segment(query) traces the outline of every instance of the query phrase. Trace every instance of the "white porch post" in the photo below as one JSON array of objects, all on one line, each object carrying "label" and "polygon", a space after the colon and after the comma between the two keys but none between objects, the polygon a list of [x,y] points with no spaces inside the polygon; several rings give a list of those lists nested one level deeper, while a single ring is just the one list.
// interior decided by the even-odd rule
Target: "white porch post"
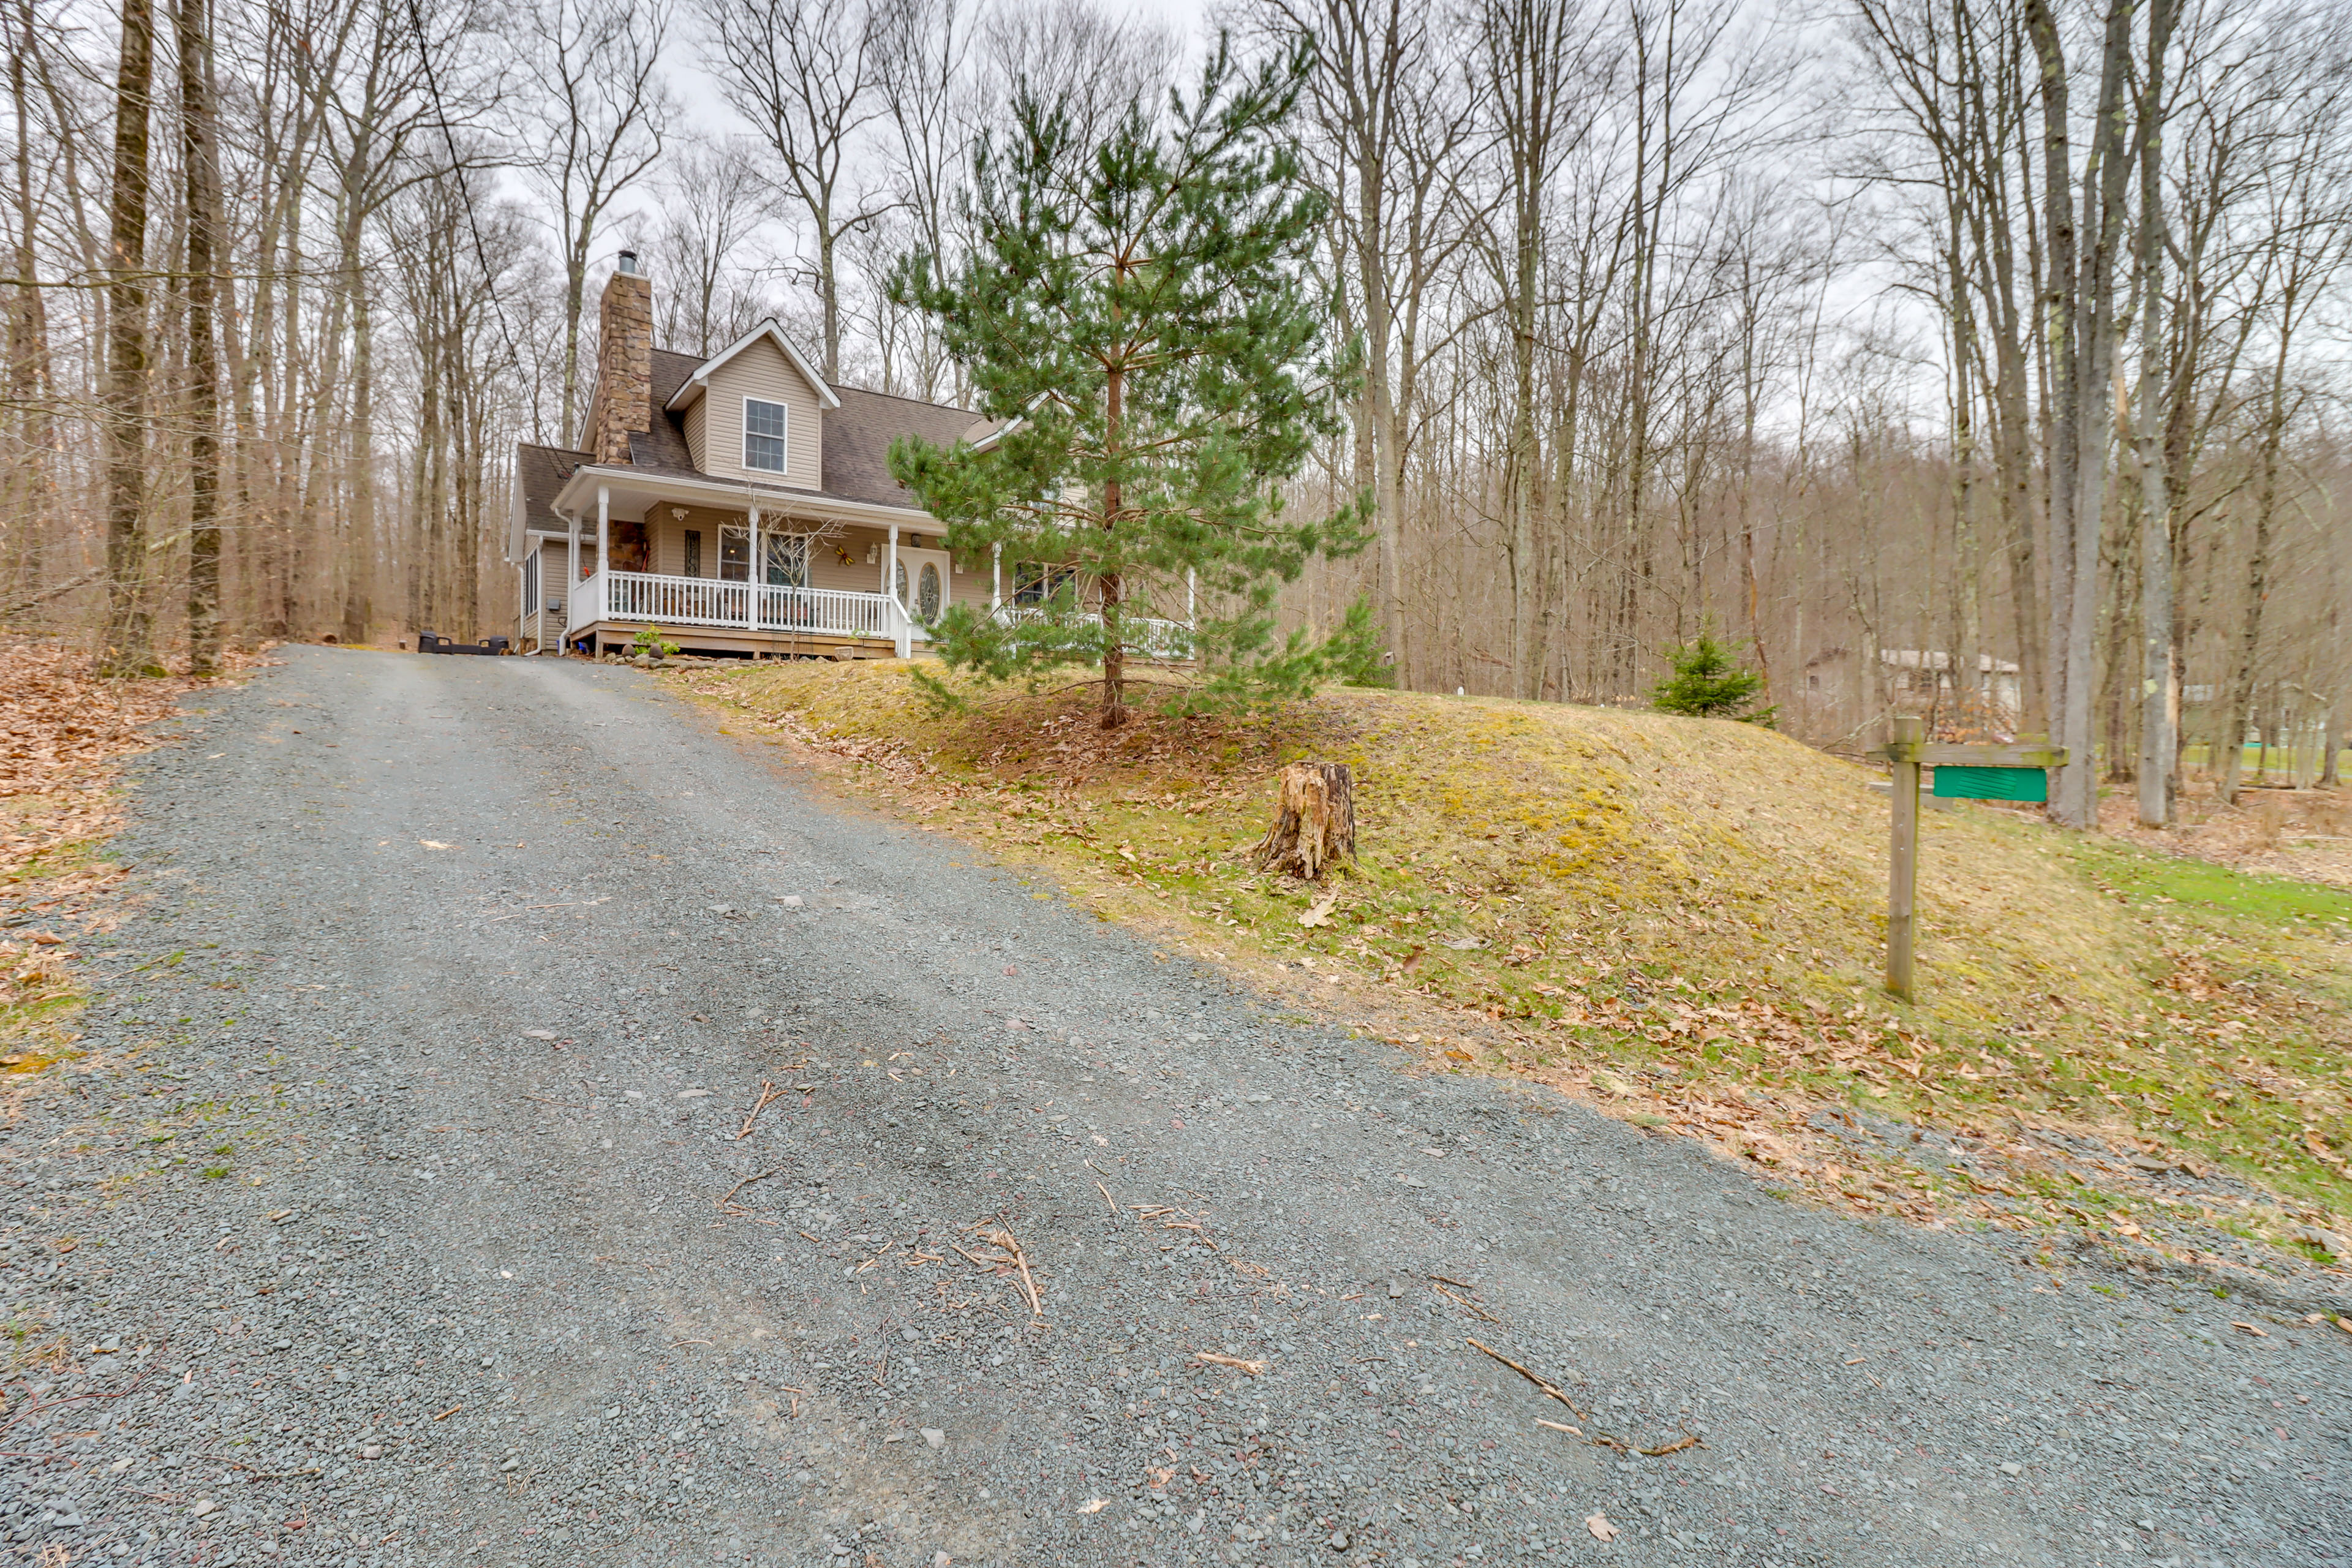
[{"label": "white porch post", "polygon": [[992,547],[992,590],[991,605],[992,615],[1000,611],[1002,606],[1002,544],[1000,541]]},{"label": "white porch post", "polygon": [[764,592],[765,564],[761,525],[761,520],[757,502],[754,499],[748,505],[751,559],[749,573],[749,600],[747,605],[747,626],[756,631],[760,626],[761,599]]},{"label": "white porch post", "polygon": [[911,655],[911,626],[907,609],[898,597],[898,558],[899,526],[895,521],[889,525],[887,556],[884,565],[884,592],[889,596],[896,610],[895,628],[898,657],[904,659]]},{"label": "white porch post", "polygon": [[598,489],[598,505],[594,595],[592,605],[596,620],[604,618],[609,602],[605,590],[605,577],[609,562],[609,486],[600,485]]},{"label": "white porch post", "polygon": [[564,629],[562,643],[565,651],[569,651],[572,617],[575,607],[575,596],[578,592],[581,524],[577,514],[568,518],[567,564],[566,590],[563,598],[563,613]]},{"label": "white porch post", "polygon": [[1196,573],[1192,568],[1187,571],[1187,627],[1195,627]]}]

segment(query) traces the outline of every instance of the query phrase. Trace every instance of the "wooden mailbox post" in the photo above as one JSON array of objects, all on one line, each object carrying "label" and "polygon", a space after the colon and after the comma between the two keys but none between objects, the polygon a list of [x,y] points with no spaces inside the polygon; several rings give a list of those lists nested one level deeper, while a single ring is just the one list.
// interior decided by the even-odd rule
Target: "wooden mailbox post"
[{"label": "wooden mailbox post", "polygon": [[2067,749],[2034,743],[1973,745],[1937,743],[1926,741],[1924,720],[1908,715],[1894,718],[1889,744],[1879,753],[1892,763],[1890,865],[1885,989],[1906,1002],[1914,1001],[1915,909],[1917,858],[1919,780],[1922,765],[1937,769],[1934,794],[1940,797],[2047,800],[2047,770],[2067,763]]}]

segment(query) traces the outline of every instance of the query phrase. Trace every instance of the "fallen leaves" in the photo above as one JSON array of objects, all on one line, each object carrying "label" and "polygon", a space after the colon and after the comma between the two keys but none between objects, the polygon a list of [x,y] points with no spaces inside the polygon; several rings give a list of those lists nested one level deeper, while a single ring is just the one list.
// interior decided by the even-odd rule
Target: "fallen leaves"
[{"label": "fallen leaves", "polygon": [[1097,1498],[1089,1500],[1080,1505],[1076,1511],[1083,1515],[1097,1514],[1110,1505],[1108,1500]]},{"label": "fallen leaves", "polygon": [[1602,1514],[1598,1512],[1585,1519],[1586,1528],[1595,1539],[1605,1543],[1613,1542],[1619,1533],[1618,1528]]},{"label": "fallen leaves", "polygon": [[2255,1337],[2268,1338],[2268,1331],[2252,1322],[2241,1321],[2232,1321],[2231,1326]]},{"label": "fallen leaves", "polygon": [[173,679],[120,680],[98,679],[85,655],[45,640],[10,639],[6,648],[9,677],[0,696],[0,730],[11,742],[0,753],[0,797],[52,793],[67,778],[88,774],[122,756],[146,748],[142,729],[170,715],[177,696],[196,683]]},{"label": "fallen leaves", "polygon": [[1307,928],[1329,926],[1331,914],[1336,905],[1336,895],[1326,895],[1297,918],[1298,925]]},{"label": "fallen leaves", "polygon": [[[93,911],[93,901],[121,880],[126,868],[96,858],[96,849],[119,824],[121,797],[115,786],[118,760],[148,748],[143,728],[171,716],[177,695],[197,683],[174,679],[100,679],[87,658],[49,640],[0,638],[9,677],[0,684],[0,799],[10,803],[0,816],[0,889],[58,925],[76,920],[86,933],[111,928],[115,917]],[[48,1022],[28,1024],[45,1049],[16,1065],[45,1060],[71,1042],[56,1004],[71,1002],[76,986],[64,963],[79,956],[67,935],[45,929],[0,946],[0,992],[9,1009],[47,1008]],[[35,1015],[26,1011],[7,1021],[11,1039]]]},{"label": "fallen leaves", "polygon": [[1195,1353],[1193,1359],[1196,1364],[1223,1366],[1237,1369],[1254,1377],[1262,1375],[1269,1363],[1264,1360],[1248,1360],[1217,1352],[1201,1352]]}]

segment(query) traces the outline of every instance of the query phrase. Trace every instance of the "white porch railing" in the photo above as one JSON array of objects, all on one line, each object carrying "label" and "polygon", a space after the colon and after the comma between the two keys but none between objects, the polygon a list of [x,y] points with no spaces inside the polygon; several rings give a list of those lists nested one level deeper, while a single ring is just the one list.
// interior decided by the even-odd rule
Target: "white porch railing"
[{"label": "white porch railing", "polygon": [[[1129,647],[1150,660],[1181,661],[1192,658],[1193,626],[1186,623],[1165,619],[1129,616],[1121,617],[1120,624]],[[1034,606],[1005,604],[997,607],[996,619],[1008,626],[1045,618],[1043,611]],[[1090,613],[1076,618],[1083,625],[1100,626],[1100,615]]]},{"label": "white porch railing", "polygon": [[572,597],[567,629],[572,634],[599,621],[617,621],[668,627],[709,627],[747,631],[887,639],[896,643],[902,658],[911,653],[911,643],[927,636],[890,595],[802,588],[734,581],[622,572],[599,573],[583,582]]}]

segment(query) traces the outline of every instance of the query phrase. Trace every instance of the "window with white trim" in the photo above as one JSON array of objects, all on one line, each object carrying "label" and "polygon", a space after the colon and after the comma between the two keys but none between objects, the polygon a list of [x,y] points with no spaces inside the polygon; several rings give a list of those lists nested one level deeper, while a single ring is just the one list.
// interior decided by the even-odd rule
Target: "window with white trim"
[{"label": "window with white trim", "polygon": [[763,535],[766,556],[764,580],[768,585],[806,588],[809,584],[808,575],[809,539],[804,535],[772,533]]},{"label": "window with white trim", "polygon": [[1024,605],[1045,605],[1066,587],[1074,587],[1076,581],[1076,569],[1069,566],[1031,562],[1014,563],[1013,603]]},{"label": "window with white trim", "polygon": [[757,470],[781,473],[786,470],[786,444],[787,409],[784,404],[747,397],[744,401],[744,468]]}]

